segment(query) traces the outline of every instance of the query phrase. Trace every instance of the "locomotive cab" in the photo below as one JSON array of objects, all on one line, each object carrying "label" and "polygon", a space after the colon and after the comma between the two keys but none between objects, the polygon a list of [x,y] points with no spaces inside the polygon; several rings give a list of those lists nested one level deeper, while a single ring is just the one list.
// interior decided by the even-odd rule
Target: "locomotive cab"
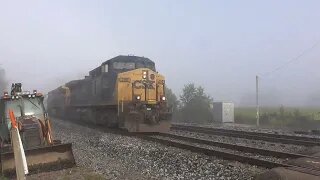
[{"label": "locomotive cab", "polygon": [[116,87],[117,91],[118,109],[118,115],[122,120],[121,126],[131,132],[164,132],[169,131],[170,127],[171,114],[172,114],[167,106],[167,103],[165,93],[165,81],[163,76],[152,70],[147,68],[141,68],[118,74],[117,82]]},{"label": "locomotive cab", "polygon": [[131,59],[125,58],[127,59],[119,59],[102,64],[102,70],[106,70],[108,66],[108,72],[114,72],[116,75],[114,91],[115,91],[113,99],[116,100],[117,110],[118,126],[131,132],[164,132],[169,131],[170,127],[171,113],[167,105],[165,94],[165,77],[156,72],[154,61],[144,58],[134,61]]},{"label": "locomotive cab", "polygon": [[43,101],[43,97],[41,94],[37,93],[30,94],[29,92],[21,92],[21,87],[15,90],[19,90],[19,92],[12,92],[10,97],[9,93],[4,93],[4,95],[0,101],[1,118],[0,133],[2,147],[5,144],[9,144],[10,140],[9,131],[11,128],[11,124],[9,114],[9,110],[12,110],[16,117],[22,134],[23,144],[26,149],[31,148],[43,146],[46,142],[43,134],[41,122],[44,122],[47,115],[44,106]]},{"label": "locomotive cab", "polygon": [[111,60],[107,61],[101,65],[101,66],[90,72],[90,75],[96,76],[97,75],[111,72],[115,73],[119,73],[128,71],[136,69],[145,68],[149,69],[153,71],[156,71],[154,62],[153,62],[150,60],[145,60],[145,59],[138,61],[133,61],[130,59],[118,59],[114,60]]}]

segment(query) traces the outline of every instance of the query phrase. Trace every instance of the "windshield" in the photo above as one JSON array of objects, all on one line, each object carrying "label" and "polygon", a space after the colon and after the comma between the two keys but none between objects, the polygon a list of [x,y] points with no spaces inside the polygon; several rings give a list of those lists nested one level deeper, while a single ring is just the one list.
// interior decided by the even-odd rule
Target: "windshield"
[{"label": "windshield", "polygon": [[135,69],[135,63],[131,62],[115,62],[113,63],[113,67],[114,69],[123,70],[130,70]]},{"label": "windshield", "polygon": [[152,70],[155,71],[155,67],[153,63],[142,63],[140,62],[136,64],[137,68],[147,68]]},{"label": "windshield", "polygon": [[33,115],[39,119],[43,119],[44,113],[44,109],[43,104],[40,98],[25,98],[21,99],[8,101],[6,103],[6,117],[9,118],[9,110],[12,110],[17,118],[23,115],[24,112],[24,115]]},{"label": "windshield", "polygon": [[42,102],[41,102],[40,98],[33,98],[31,99],[27,98],[23,100],[24,104],[24,111],[25,115],[33,115],[37,117],[39,116],[43,116],[44,111]]},{"label": "windshield", "polygon": [[9,110],[12,110],[13,111],[15,116],[18,117],[22,116],[22,106],[20,102],[20,100],[14,100],[12,101],[7,101],[5,107],[5,111],[6,117],[7,119],[11,118],[9,116]]}]

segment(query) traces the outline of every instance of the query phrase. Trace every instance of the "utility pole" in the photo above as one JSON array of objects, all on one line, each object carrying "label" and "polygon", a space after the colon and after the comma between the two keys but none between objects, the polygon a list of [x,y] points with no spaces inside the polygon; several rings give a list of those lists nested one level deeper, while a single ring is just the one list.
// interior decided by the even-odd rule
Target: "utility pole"
[{"label": "utility pole", "polygon": [[257,74],[256,76],[256,119],[257,117],[256,125],[259,126],[260,122],[259,123],[260,119],[260,115],[259,110],[260,112],[259,103],[259,78]]}]

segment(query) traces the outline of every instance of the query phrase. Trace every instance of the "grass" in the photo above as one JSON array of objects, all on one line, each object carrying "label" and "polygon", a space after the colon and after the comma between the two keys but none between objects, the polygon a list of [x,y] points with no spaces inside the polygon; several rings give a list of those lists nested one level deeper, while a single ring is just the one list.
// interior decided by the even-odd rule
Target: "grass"
[{"label": "grass", "polygon": [[[319,108],[315,107],[284,107],[284,110],[288,112],[292,112],[297,109],[299,109],[300,112],[305,113],[319,113],[320,111],[320,106]],[[280,107],[260,107],[260,110],[263,112],[279,112]],[[256,112],[256,107],[236,107],[236,110],[245,111],[251,111]]]},{"label": "grass", "polygon": [[[320,125],[320,108],[312,107],[283,107],[284,116],[281,119],[280,114],[280,107],[261,107],[260,110],[260,117],[264,115],[268,116],[270,120],[269,121],[270,125],[281,125],[284,121],[286,126],[287,125],[291,125],[295,123],[295,125],[300,125],[293,121],[297,121],[296,119],[300,120],[300,121],[312,124],[319,123]],[[254,107],[236,107],[235,110],[235,123],[251,124],[255,124],[256,122],[256,108]],[[296,118],[295,113],[299,113],[299,118]]]}]

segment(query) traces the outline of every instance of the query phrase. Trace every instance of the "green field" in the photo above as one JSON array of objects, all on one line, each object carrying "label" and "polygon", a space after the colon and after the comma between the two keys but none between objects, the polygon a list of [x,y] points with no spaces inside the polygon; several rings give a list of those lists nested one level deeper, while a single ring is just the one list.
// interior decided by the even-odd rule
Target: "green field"
[{"label": "green field", "polygon": [[[260,107],[260,117],[262,125],[273,126],[285,126],[299,128],[318,128],[320,123],[320,108],[312,107]],[[252,124],[256,124],[256,107],[235,107],[235,123]]]}]

